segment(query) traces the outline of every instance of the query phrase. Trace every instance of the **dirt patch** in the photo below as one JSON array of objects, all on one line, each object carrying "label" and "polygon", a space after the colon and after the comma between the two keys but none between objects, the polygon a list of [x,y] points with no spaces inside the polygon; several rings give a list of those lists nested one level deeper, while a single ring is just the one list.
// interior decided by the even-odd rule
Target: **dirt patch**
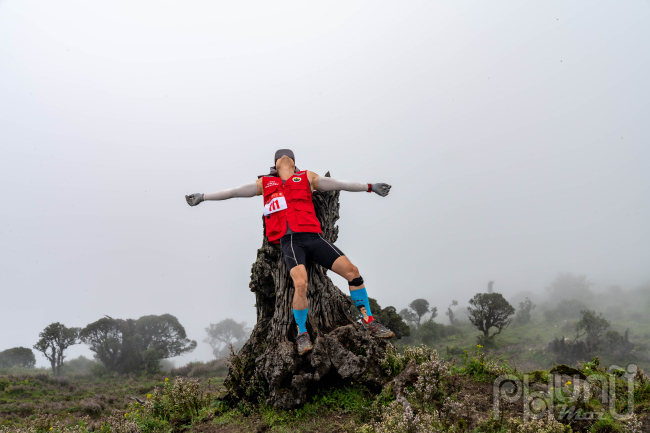
[{"label": "dirt patch", "polygon": [[[466,376],[460,376],[461,387],[458,396],[460,401],[467,401],[475,408],[467,419],[470,429],[475,427],[480,423],[489,419],[493,413],[493,383],[477,382]],[[502,400],[499,407],[502,417],[507,418],[520,418],[523,414],[523,402],[506,402]]]},{"label": "dirt patch", "polygon": [[641,427],[641,432],[646,433],[650,433],[650,414],[646,414],[642,416],[639,416],[639,420],[640,420],[642,424]]}]

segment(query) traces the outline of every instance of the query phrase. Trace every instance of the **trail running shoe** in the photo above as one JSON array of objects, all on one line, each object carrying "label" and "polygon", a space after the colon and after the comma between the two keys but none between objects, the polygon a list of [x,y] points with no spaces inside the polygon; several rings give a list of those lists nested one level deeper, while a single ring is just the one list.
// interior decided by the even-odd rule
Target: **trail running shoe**
[{"label": "trail running shoe", "polygon": [[362,321],[372,335],[376,337],[383,338],[390,338],[394,337],[395,333],[380,323],[376,319],[368,324]]},{"label": "trail running shoe", "polygon": [[305,332],[298,335],[296,340],[298,352],[298,355],[301,356],[309,352],[313,349],[309,334]]}]

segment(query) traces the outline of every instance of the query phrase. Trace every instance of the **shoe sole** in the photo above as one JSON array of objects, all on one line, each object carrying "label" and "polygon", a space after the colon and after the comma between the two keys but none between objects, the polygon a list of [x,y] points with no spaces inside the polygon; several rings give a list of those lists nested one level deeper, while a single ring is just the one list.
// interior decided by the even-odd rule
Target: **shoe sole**
[{"label": "shoe sole", "polygon": [[386,335],[376,336],[379,338],[392,338],[396,335],[393,333],[389,334],[391,335]]},{"label": "shoe sole", "polygon": [[310,347],[306,349],[301,353],[298,353],[299,356],[302,356],[309,352],[311,352],[313,350],[313,346],[311,347]]},{"label": "shoe sole", "polygon": [[375,334],[371,331],[368,329],[367,328],[367,332],[374,336],[378,338],[392,338],[396,335],[392,331],[390,335],[379,335]]}]

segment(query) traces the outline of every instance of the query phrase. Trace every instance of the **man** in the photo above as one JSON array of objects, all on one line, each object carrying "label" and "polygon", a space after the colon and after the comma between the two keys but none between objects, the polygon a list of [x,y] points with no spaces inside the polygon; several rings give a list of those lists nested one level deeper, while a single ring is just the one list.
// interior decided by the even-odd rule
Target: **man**
[{"label": "man", "polygon": [[321,227],[316,215],[312,199],[312,190],[327,191],[341,190],[355,192],[374,192],[383,197],[389,193],[391,186],[384,183],[364,184],[321,177],[311,171],[297,171],[293,152],[288,149],[280,149],[275,154],[275,164],[269,175],[259,177],[257,181],[240,187],[208,194],[192,194],[185,197],[190,206],[195,206],[206,200],[223,200],[238,197],[264,196],[264,210],[266,235],[271,243],[280,243],[283,250],[286,264],[294,283],[293,313],[298,329],[297,343],[299,356],[313,349],[306,327],[308,308],[307,292],[308,278],[306,267],[307,261],[311,260],[345,278],[349,282],[350,296],[362,315],[364,324],[372,335],[383,338],[391,338],[395,334],[373,318],[364,282],[357,267],[353,265],[341,250],[322,237]]}]

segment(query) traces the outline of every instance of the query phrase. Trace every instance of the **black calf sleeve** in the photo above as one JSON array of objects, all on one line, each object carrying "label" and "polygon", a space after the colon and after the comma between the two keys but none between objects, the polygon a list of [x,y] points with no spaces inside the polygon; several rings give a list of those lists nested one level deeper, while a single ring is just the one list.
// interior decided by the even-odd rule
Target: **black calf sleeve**
[{"label": "black calf sleeve", "polygon": [[364,281],[362,277],[360,276],[348,282],[349,286],[360,286],[364,284]]}]

